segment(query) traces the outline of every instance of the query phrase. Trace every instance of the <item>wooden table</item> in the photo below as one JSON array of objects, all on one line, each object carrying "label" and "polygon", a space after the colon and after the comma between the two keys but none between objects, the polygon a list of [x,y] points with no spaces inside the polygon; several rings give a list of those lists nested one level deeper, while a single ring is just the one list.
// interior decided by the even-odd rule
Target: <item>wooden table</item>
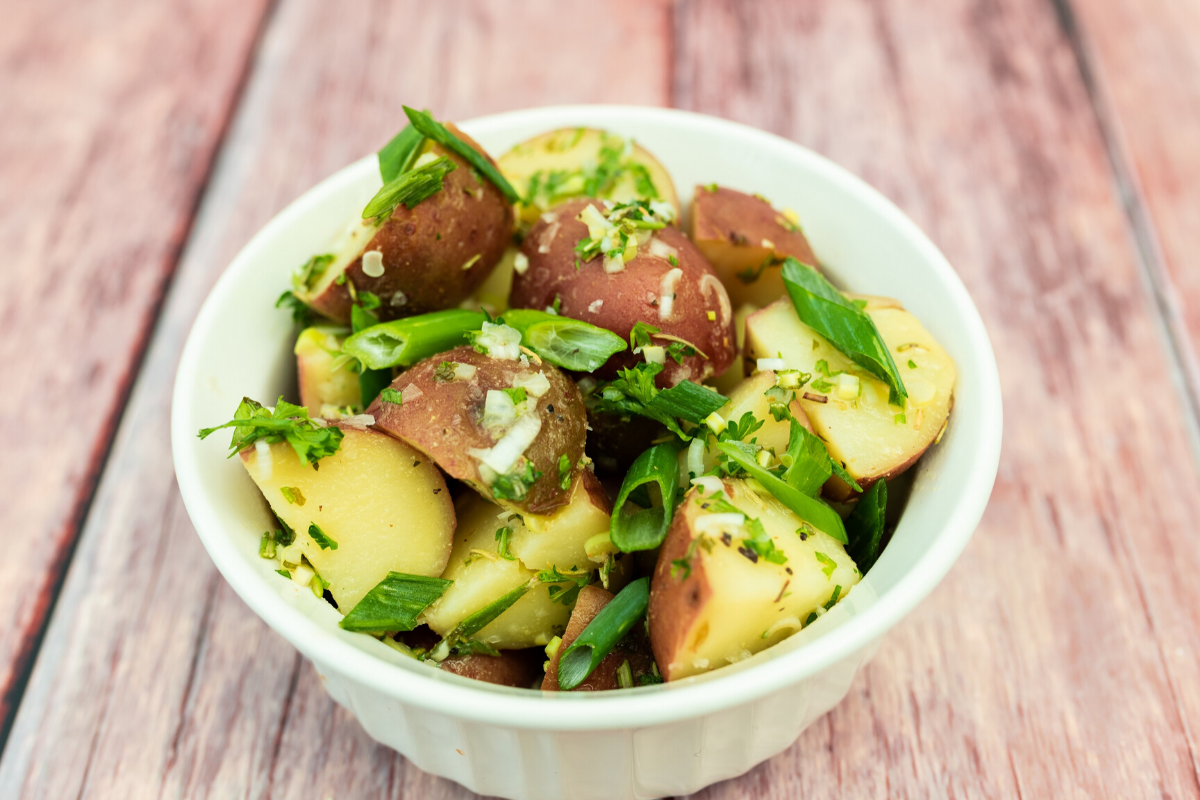
[{"label": "wooden table", "polygon": [[371,740],[325,695],[312,669],[239,601],[210,564],[181,507],[167,437],[171,381],[184,337],[207,289],[257,228],[320,178],[377,147],[400,126],[400,103],[429,107],[449,119],[543,104],[594,102],[671,105],[740,120],[790,137],[858,173],[894,200],[943,248],[971,291],[991,332],[1003,379],[1006,427],[1000,476],[980,530],[951,575],[892,635],[845,701],[788,750],[743,777],[706,790],[707,797],[1200,797],[1200,483],[1197,472],[1200,371],[1200,0],[899,0],[395,2],[296,0],[0,0],[0,253],[0,362],[6,369],[0,516],[0,796],[5,798],[280,797],[464,797],[465,789],[422,773]]}]

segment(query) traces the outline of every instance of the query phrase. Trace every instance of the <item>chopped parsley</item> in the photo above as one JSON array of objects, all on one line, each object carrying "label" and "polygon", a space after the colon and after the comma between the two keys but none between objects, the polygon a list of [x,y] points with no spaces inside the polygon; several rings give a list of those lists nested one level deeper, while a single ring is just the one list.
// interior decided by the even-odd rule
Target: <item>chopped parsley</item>
[{"label": "chopped parsley", "polygon": [[313,256],[293,272],[293,288],[298,291],[311,291],[319,281],[327,268],[335,259],[335,255],[326,253]]},{"label": "chopped parsley", "polygon": [[[591,571],[577,572],[573,569],[567,573],[560,572],[555,565],[548,570],[543,570],[537,573],[537,581],[548,584],[548,595],[552,602],[558,602],[568,606],[572,605],[576,600],[581,589],[589,584],[591,579]],[[564,588],[565,582],[573,585]]]},{"label": "chopped parsley", "polygon": [[817,561],[822,564],[822,570],[827,579],[831,578],[832,574],[837,568],[837,563],[825,553],[817,551],[815,555]]},{"label": "chopped parsley", "polygon": [[287,290],[280,295],[275,304],[275,308],[287,308],[292,315],[294,324],[303,327],[308,327],[313,323],[314,315],[311,309],[291,290]]},{"label": "chopped parsley", "polygon": [[523,501],[527,495],[529,490],[543,474],[533,466],[532,462],[526,459],[521,467],[514,471],[504,475],[497,476],[492,483],[490,488],[494,499],[518,502]]},{"label": "chopped parsley", "polygon": [[527,397],[527,390],[522,387],[516,387],[512,388],[505,388],[500,390],[511,399],[514,405],[519,405],[525,401]]},{"label": "chopped parsley", "polygon": [[565,453],[560,456],[557,464],[560,488],[566,490],[570,488],[571,480],[571,465],[569,457]]},{"label": "chopped parsley", "polygon": [[434,370],[434,377],[437,382],[449,382],[454,380],[458,365],[458,362],[446,361],[442,361]]},{"label": "chopped parsley", "polygon": [[593,411],[624,416],[637,415],[658,421],[683,440],[690,440],[691,436],[682,429],[678,420],[699,424],[712,413],[723,406],[729,399],[715,391],[686,380],[669,389],[659,390],[655,384],[655,378],[663,369],[662,365],[642,362],[632,368],[620,369],[618,378],[597,388],[585,401]]},{"label": "chopped parsley", "polygon": [[256,445],[260,441],[270,444],[285,442],[289,443],[303,464],[311,464],[316,470],[319,459],[335,454],[339,448],[344,433],[336,427],[324,425],[310,419],[306,408],[289,403],[280,397],[273,411],[248,398],[243,398],[231,421],[215,427],[199,430],[199,439],[204,439],[216,431],[227,428],[234,428],[230,449],[230,456]]},{"label": "chopped parsley", "polygon": [[402,393],[390,387],[386,387],[380,393],[380,398],[385,402],[397,405],[402,405],[403,401]]},{"label": "chopped parsley", "polygon": [[321,550],[329,549],[338,550],[338,543],[326,534],[316,522],[310,524],[308,531],[309,536],[317,543]]},{"label": "chopped parsley", "polygon": [[513,561],[517,559],[510,551],[509,546],[510,538],[513,532],[512,526],[504,526],[496,531],[495,535],[495,539],[497,543],[497,555],[506,560]]}]

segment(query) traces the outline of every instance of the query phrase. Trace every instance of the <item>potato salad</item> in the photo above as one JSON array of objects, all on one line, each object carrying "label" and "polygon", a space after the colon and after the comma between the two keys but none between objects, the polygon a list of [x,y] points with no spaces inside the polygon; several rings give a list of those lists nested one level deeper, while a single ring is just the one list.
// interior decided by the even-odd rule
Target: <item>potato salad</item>
[{"label": "potato salad", "polygon": [[229,421],[199,433],[231,432],[230,451],[262,494],[274,524],[254,544],[279,577],[337,608],[344,630],[373,638],[431,668],[501,685],[548,691],[617,690],[686,679],[750,658],[812,624],[848,597],[884,551],[903,505],[906,471],[941,438],[952,408],[956,365],[917,319],[892,298],[844,293],[828,281],[796,214],[743,187],[706,184],[681,197],[663,165],[639,144],[614,132],[576,127],[544,133],[494,158],[454,125],[405,107],[408,125],[378,152],[379,192],[317,253],[299,266],[276,306],[293,315],[297,384],[282,398],[243,399]]}]

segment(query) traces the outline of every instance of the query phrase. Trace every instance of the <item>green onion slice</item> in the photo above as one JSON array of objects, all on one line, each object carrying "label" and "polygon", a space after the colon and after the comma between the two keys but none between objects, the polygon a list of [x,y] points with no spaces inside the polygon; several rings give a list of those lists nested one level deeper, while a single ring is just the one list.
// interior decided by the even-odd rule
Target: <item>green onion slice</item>
[{"label": "green onion slice", "polygon": [[728,398],[713,390],[685,379],[675,386],[658,392],[648,404],[652,410],[698,424],[702,423],[708,416],[722,407],[728,402]]},{"label": "green onion slice", "polygon": [[790,422],[790,435],[786,453],[791,459],[791,464],[783,475],[783,479],[792,486],[807,495],[815,497],[832,474],[832,461],[822,440],[792,418]]},{"label": "green onion slice", "polygon": [[387,322],[372,326],[347,338],[343,345],[342,350],[358,359],[370,369],[386,369],[397,366],[407,367],[429,356],[448,350],[465,342],[464,333],[479,329],[488,316],[482,312],[459,309],[450,309]]},{"label": "green onion slice", "polygon": [[532,588],[538,584],[538,580],[533,578],[469,615],[465,618],[433,648],[432,655],[435,660],[441,661],[449,654],[451,649],[464,643],[492,622],[511,607]]},{"label": "green onion slice", "polygon": [[[671,443],[663,443],[651,447],[638,456],[624,479],[615,503],[610,525],[610,538],[614,545],[623,552],[652,549],[661,545],[670,526],[675,506],[674,500],[679,483],[679,468],[676,447]],[[632,514],[625,514],[623,508],[632,493],[656,483],[660,491],[661,505],[641,509]]]},{"label": "green onion slice", "polygon": [[516,203],[520,198],[518,193],[489,160],[449,131],[445,126],[433,119],[431,114],[404,106],[403,108],[413,127],[421,134],[459,155],[497,187],[505,196],[509,203]]},{"label": "green onion slice", "polygon": [[849,539],[847,552],[854,560],[859,570],[864,574],[871,568],[878,558],[884,530],[887,499],[886,482],[880,478],[863,495],[846,521],[845,525]]},{"label": "green onion slice", "polygon": [[391,572],[360,600],[338,624],[345,630],[368,633],[380,633],[412,630],[416,625],[419,614],[442,595],[453,582],[441,578]]},{"label": "green onion slice", "polygon": [[757,480],[773,496],[803,519],[845,545],[848,541],[846,532],[841,519],[832,508],[820,500],[805,494],[758,464],[755,460],[753,450],[750,446],[737,442],[717,442],[717,447]]},{"label": "green onion slice", "polygon": [[781,273],[785,286],[801,320],[857,364],[888,385],[891,404],[903,406],[902,398],[907,398],[907,393],[897,368],[888,349],[870,316],[846,298],[813,268],[805,266],[791,256],[785,260]]},{"label": "green onion slice", "polygon": [[499,320],[521,332],[524,345],[546,360],[560,367],[575,371],[590,372],[599,368],[613,355],[626,349],[627,345],[624,339],[611,331],[577,320],[542,311],[526,309],[517,309],[505,312]]},{"label": "green onion slice", "polygon": [[629,584],[593,618],[580,634],[560,656],[558,671],[558,681],[561,689],[570,690],[580,685],[596,668],[622,638],[646,613],[649,600],[649,577],[643,577]]},{"label": "green onion slice", "polygon": [[457,168],[456,164],[448,158],[444,156],[422,166],[401,174],[381,188],[363,210],[362,219],[389,216],[402,202],[409,210],[442,189],[444,179],[447,174]]},{"label": "green onion slice", "polygon": [[381,177],[384,184],[388,184],[400,175],[409,170],[419,155],[425,138],[409,123],[378,152],[378,160]]}]

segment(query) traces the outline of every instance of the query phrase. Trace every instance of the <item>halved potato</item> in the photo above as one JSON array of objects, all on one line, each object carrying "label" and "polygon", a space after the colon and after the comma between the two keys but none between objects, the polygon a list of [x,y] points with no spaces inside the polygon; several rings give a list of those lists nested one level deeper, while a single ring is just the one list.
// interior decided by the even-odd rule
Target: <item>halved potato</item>
[{"label": "halved potato", "polygon": [[[639,678],[652,672],[653,660],[640,625],[635,627],[599,664],[584,682],[571,691],[601,691],[621,688],[618,679],[618,671],[624,662],[630,662],[630,675],[634,686],[640,685]],[[581,590],[560,645],[549,661],[541,687],[545,691],[560,691],[558,680],[558,666],[560,656],[574,641],[602,609],[613,599],[614,595],[600,587],[588,586]]]},{"label": "halved potato", "polygon": [[734,316],[734,326],[736,347],[735,356],[728,369],[712,381],[713,386],[720,392],[727,395],[753,370],[752,365],[747,364],[744,357],[745,327],[745,322],[748,316],[758,310],[758,306],[751,304],[742,304],[735,309]]},{"label": "halved potato", "polygon": [[748,303],[764,306],[786,295],[781,276],[781,264],[788,255],[815,268],[815,256],[793,213],[776,211],[763,197],[713,185],[696,187],[692,205],[691,224],[692,240],[712,265],[723,282],[735,307]]},{"label": "halved potato", "polygon": [[[452,631],[463,619],[536,577],[535,571],[527,568],[517,558],[505,559],[498,550],[497,531],[505,527],[507,514],[498,506],[468,491],[460,499],[456,508],[458,524],[448,565],[441,577],[454,582],[439,599],[423,612],[421,620],[442,637]],[[518,649],[547,644],[553,636],[563,633],[572,607],[550,597],[548,583],[534,586],[511,607],[473,637],[498,649]]]},{"label": "halved potato", "polygon": [[[498,359],[475,351],[471,346],[463,346],[418,363],[400,375],[390,386],[405,398],[401,405],[376,399],[367,411],[375,417],[375,427],[400,439],[427,454],[449,475],[470,484],[482,493],[494,494],[495,481],[482,467],[482,453],[498,445],[500,429],[486,427],[484,415],[488,392],[509,389],[526,382],[545,380],[544,394],[527,397],[534,405],[528,413],[540,421],[536,436],[513,468],[519,474],[527,462],[541,474],[521,498],[501,497],[501,502],[523,513],[548,513],[569,501],[569,488],[579,470],[586,432],[586,414],[577,385],[551,364]],[[559,467],[565,462],[568,489],[562,488],[563,478]],[[455,377],[448,379],[445,364],[464,366],[449,368]]]},{"label": "halved potato", "polygon": [[[747,320],[746,359],[782,357],[789,367],[813,374],[813,380],[798,394],[815,433],[824,440],[831,456],[844,464],[848,473],[864,488],[877,479],[893,477],[912,465],[937,437],[950,413],[956,372],[953,361],[915,317],[890,298],[863,297],[868,301],[865,309],[875,323],[900,372],[910,397],[903,409],[889,405],[887,385],[862,370],[800,320],[791,301],[785,298],[751,315]],[[845,399],[835,383],[840,379],[820,375],[815,366],[820,359],[826,361],[830,372],[845,371],[857,377],[862,395]],[[846,496],[845,485],[837,481],[825,488],[838,500]],[[821,379],[831,385],[822,391]]]},{"label": "halved potato", "polygon": [[668,682],[709,671],[744,659],[779,642],[803,627],[811,615],[824,613],[824,606],[841,598],[862,578],[842,544],[812,526],[804,527],[803,520],[772,497],[755,494],[744,480],[725,480],[723,497],[748,520],[757,519],[777,549],[787,558],[783,563],[771,563],[745,544],[750,530],[696,489],[690,490],[677,510],[661,550],[653,576],[649,608],[650,638],[656,662]]},{"label": "halved potato", "polygon": [[[326,582],[341,612],[348,612],[391,571],[428,576],[440,576],[449,559],[455,526],[455,511],[442,475],[428,458],[387,435],[342,425],[344,437],[338,452],[319,461],[319,470],[302,464],[289,443],[267,445],[268,459],[254,448],[243,451],[240,459],[278,517],[295,531],[296,540],[279,554],[282,561],[299,565],[303,554]],[[308,533],[312,523],[339,546],[323,550]],[[282,490],[286,487],[294,500],[289,501]]]},{"label": "halved potato", "polygon": [[670,175],[650,153],[632,141],[610,132],[586,128],[564,128],[539,135],[512,148],[499,159],[500,169],[522,197],[531,199],[532,203],[519,205],[519,215],[523,224],[532,225],[540,214],[571,198],[584,195],[621,202],[637,199],[660,200],[673,206],[679,220],[680,204]]},{"label": "halved potato", "polygon": [[[770,411],[771,399],[766,393],[776,386],[776,373],[767,369],[743,380],[729,395],[729,402],[716,412],[727,422],[739,423],[746,413],[752,414],[756,420],[762,422],[762,426],[747,437],[746,441],[753,442],[771,450],[777,455],[786,452],[790,435],[790,421],[786,418],[777,421]],[[703,460],[703,473],[716,466],[718,451],[711,437],[705,448]],[[799,422],[811,431],[811,426],[799,401],[793,400],[788,405],[788,409]],[[685,477],[688,473],[688,448],[682,448],[679,454],[681,473]]]},{"label": "halved potato", "polygon": [[529,568],[539,570],[557,567],[561,570],[592,569],[595,565],[589,561],[584,545],[591,537],[610,531],[611,505],[602,485],[590,470],[584,468],[573,486],[570,503],[549,515],[526,514],[515,528],[510,544],[512,552]]},{"label": "halved potato", "polygon": [[[588,226],[577,218],[581,211],[597,202],[586,198],[570,201],[543,215],[526,237],[521,248],[529,263],[526,273],[514,275],[511,307],[541,309],[558,303],[561,314],[607,329],[627,339],[635,324],[644,321],[658,328],[663,336],[655,339],[655,346],[669,347],[673,341],[683,340],[699,351],[679,362],[664,356],[664,371],[657,377],[660,387],[672,386],[685,379],[697,382],[722,374],[733,360],[735,352],[732,309],[726,290],[701,254],[682,232],[670,226],[655,232],[653,239],[617,273],[605,272],[600,256],[576,267],[575,247],[580,240],[588,237]],[[612,357],[595,373],[601,377],[613,377],[619,368],[629,367],[645,357],[627,350]]]},{"label": "halved potato", "polygon": [[335,417],[338,408],[360,406],[362,401],[358,374],[351,369],[348,359],[339,358],[342,341],[349,332],[346,328],[327,326],[314,326],[306,329],[299,335],[293,351],[297,358],[297,372],[301,403],[307,408],[311,417]]},{"label": "halved potato", "polygon": [[[462,157],[428,140],[424,151],[438,157],[446,156],[458,166],[445,176],[442,189],[410,209],[401,203],[385,221],[353,219],[328,252],[332,257],[298,273],[293,287],[298,298],[326,316],[341,323],[348,323],[353,302],[350,283],[356,292],[370,291],[382,302],[375,312],[383,321],[458,306],[486,279],[510,242],[514,220],[512,207],[494,184],[479,175]],[[451,124],[447,125],[457,136],[489,160],[485,150]],[[381,255],[364,263],[364,254],[377,251]]]}]

